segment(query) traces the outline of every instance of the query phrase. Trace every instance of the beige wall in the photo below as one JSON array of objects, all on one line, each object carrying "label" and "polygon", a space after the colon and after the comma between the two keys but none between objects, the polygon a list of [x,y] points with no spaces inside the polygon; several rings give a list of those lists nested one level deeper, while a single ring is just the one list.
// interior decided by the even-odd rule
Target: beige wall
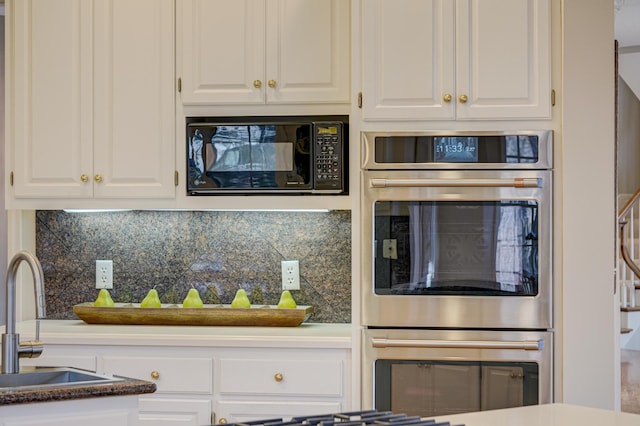
[{"label": "beige wall", "polygon": [[556,287],[562,291],[558,295],[559,315],[556,319],[558,351],[556,361],[558,392],[555,399],[567,403],[612,409],[620,407],[619,308],[618,295],[614,293],[616,248],[614,107],[615,101],[614,15],[613,0],[563,0],[562,71],[562,148],[556,191],[559,198],[556,207],[556,238],[561,238],[561,252],[555,254],[556,261],[562,269]]},{"label": "beige wall", "polygon": [[[4,6],[0,7],[0,130],[0,168],[0,188],[4,188],[4,166],[5,162],[4,155],[4,131],[5,125],[4,118],[5,114],[4,99],[5,99],[4,74],[5,63],[4,36],[5,31]],[[5,310],[4,296],[5,292],[5,280],[7,261],[7,214],[5,209],[4,194],[0,198],[0,295],[0,312],[0,324],[4,324],[6,315]]]}]

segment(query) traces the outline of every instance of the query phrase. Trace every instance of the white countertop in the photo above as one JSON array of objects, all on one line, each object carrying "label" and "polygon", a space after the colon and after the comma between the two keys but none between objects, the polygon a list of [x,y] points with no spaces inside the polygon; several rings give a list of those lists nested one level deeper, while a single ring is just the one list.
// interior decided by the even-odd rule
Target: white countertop
[{"label": "white countertop", "polygon": [[466,426],[640,426],[640,415],[566,404],[547,404],[539,405],[456,415],[435,417],[438,422],[449,421],[452,426],[462,424]]},{"label": "white countertop", "polygon": [[[222,327],[194,326],[94,325],[78,320],[51,320],[47,319],[40,322],[40,340],[46,344],[84,344],[137,345],[182,345],[208,347],[282,347],[305,348],[351,348],[352,336],[351,324],[304,323],[296,327],[244,327],[226,326]],[[18,323],[15,331],[21,335],[21,341],[35,337],[35,319]]]}]

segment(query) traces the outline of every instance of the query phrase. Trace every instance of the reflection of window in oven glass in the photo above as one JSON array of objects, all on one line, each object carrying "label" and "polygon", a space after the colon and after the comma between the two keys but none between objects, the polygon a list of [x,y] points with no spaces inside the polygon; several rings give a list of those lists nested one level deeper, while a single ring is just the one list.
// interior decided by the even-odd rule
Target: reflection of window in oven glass
[{"label": "reflection of window in oven glass", "polygon": [[[377,294],[391,293],[398,294],[523,295],[536,295],[538,291],[538,207],[536,201],[522,200],[508,201],[464,202],[376,202],[375,207],[375,287]],[[390,256],[384,252],[384,240],[395,242],[395,256]]]},{"label": "reflection of window in oven glass", "polygon": [[188,153],[189,158],[188,161],[189,168],[188,172],[190,181],[195,185],[199,185],[204,182],[203,179],[203,175],[205,170],[205,166],[203,156],[203,152],[204,138],[202,132],[197,128],[190,131]]},{"label": "reflection of window in oven glass", "polygon": [[506,154],[506,163],[536,163],[538,160],[538,136],[505,136]]},{"label": "reflection of window in oven glass", "polygon": [[375,405],[378,410],[398,412],[413,416],[429,417],[478,411],[534,405],[538,404],[539,399],[538,390],[540,385],[538,364],[534,362],[500,361],[443,361],[431,359],[415,360],[400,360],[378,359],[375,362]]},{"label": "reflection of window in oven glass", "polygon": [[497,281],[501,283],[502,290],[522,294],[533,295],[537,294],[538,261],[537,234],[538,213],[537,203],[530,201],[501,202],[500,214],[501,218],[497,236],[497,246],[496,267]]}]

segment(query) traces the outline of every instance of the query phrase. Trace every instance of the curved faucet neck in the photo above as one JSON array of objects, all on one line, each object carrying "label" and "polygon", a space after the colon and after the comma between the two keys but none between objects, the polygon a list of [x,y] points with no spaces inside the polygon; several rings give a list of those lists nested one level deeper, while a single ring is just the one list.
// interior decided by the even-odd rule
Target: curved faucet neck
[{"label": "curved faucet neck", "polygon": [[17,301],[16,294],[16,285],[17,273],[22,261],[27,262],[32,273],[35,293],[36,311],[36,318],[43,318],[46,316],[44,300],[44,290],[43,286],[44,282],[43,273],[40,262],[34,255],[27,251],[23,250],[16,253],[10,261],[7,267],[6,288],[6,330],[7,334],[11,334],[15,333],[16,316],[16,305]]},{"label": "curved faucet neck", "polygon": [[[34,255],[27,251],[20,251],[13,256],[7,267],[6,288],[6,327],[5,334],[2,335],[2,373],[17,373],[19,368],[18,365],[18,360],[20,353],[20,347],[19,336],[15,333],[16,323],[16,279],[18,269],[22,261],[27,262],[32,273],[35,291],[36,313],[36,318],[40,319],[46,316],[44,300],[44,281],[42,268],[40,263]],[[39,327],[36,327],[36,340],[39,340]]]}]

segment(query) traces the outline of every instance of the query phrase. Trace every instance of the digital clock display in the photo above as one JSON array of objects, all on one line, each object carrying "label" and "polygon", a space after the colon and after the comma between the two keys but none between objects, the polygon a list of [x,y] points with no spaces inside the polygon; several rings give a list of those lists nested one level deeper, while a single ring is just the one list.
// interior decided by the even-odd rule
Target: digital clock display
[{"label": "digital clock display", "polygon": [[478,139],[474,137],[435,137],[433,141],[434,157],[434,162],[461,163],[474,163],[478,162]]},{"label": "digital clock display", "polygon": [[335,126],[328,126],[324,127],[318,127],[317,131],[319,135],[337,135],[338,133],[338,128]]}]

